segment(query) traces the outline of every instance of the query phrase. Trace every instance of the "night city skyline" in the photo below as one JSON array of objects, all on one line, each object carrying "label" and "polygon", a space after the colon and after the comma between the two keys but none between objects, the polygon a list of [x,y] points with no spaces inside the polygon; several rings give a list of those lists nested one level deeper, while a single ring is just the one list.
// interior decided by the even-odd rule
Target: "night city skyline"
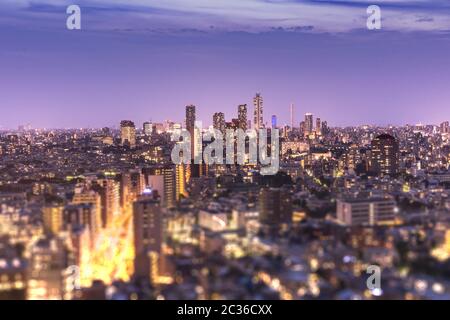
[{"label": "night city skyline", "polygon": [[[303,314],[308,300],[321,300],[313,312],[327,308],[328,300],[450,300],[450,0],[398,0],[380,1],[352,0],[107,0],[0,0],[0,300],[147,300],[145,317],[208,318],[258,315],[262,320],[283,312]],[[51,312],[62,317],[71,311]]]}]

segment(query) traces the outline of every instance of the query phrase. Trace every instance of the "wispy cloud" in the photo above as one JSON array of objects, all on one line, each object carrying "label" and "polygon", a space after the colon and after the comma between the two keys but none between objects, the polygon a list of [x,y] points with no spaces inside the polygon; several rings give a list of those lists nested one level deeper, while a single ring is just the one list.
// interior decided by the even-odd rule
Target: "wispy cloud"
[{"label": "wispy cloud", "polygon": [[95,28],[125,29],[178,30],[186,29],[258,32],[282,28],[283,30],[325,32],[344,32],[364,28],[367,16],[366,9],[369,4],[378,4],[382,9],[383,26],[384,30],[409,31],[450,31],[450,2],[446,0],[392,0],[378,1],[356,0],[196,0],[44,0],[37,1],[27,0],[3,0],[0,6],[12,14],[17,16],[26,15],[37,18],[45,13],[60,15],[65,14],[64,7],[75,2],[81,6],[85,13],[89,15],[90,27]]}]

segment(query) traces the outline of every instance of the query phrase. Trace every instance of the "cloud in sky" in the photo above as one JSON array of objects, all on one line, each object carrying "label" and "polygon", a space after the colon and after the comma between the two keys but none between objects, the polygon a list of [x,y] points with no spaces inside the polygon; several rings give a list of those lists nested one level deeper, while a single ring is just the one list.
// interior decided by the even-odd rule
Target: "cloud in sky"
[{"label": "cloud in sky", "polygon": [[[289,121],[288,107],[293,101],[298,107],[298,114],[312,112],[333,124],[348,125],[365,123],[398,124],[428,121],[436,124],[449,117],[447,102],[450,98],[447,88],[450,77],[448,26],[449,1],[382,1],[384,30],[377,32],[365,30],[367,1],[195,0],[127,0],[66,0],[20,1],[0,0],[0,68],[1,108],[13,110],[0,118],[0,125],[11,127],[21,123],[31,122],[38,126],[103,126],[118,123],[119,119],[148,120],[183,119],[185,104],[197,104],[201,119],[211,120],[211,113],[221,109],[228,119],[235,115],[237,104],[250,103],[254,92],[262,92],[265,100],[265,118],[277,113],[280,121]],[[67,5],[76,2],[82,7],[82,31],[68,31],[65,26]]]},{"label": "cloud in sky", "polygon": [[81,6],[88,20],[84,27],[97,30],[112,29],[145,30],[175,31],[185,29],[258,32],[279,28],[305,31],[305,26],[309,26],[307,30],[315,32],[345,32],[365,28],[367,16],[366,9],[368,5],[377,4],[382,8],[383,27],[385,30],[404,31],[450,31],[450,3],[446,0],[393,0],[377,1],[355,0],[229,0],[61,0],[5,0],[0,5],[12,17],[2,24],[18,20],[23,23],[23,19],[45,19],[51,22],[59,21],[64,13],[64,7],[75,2]]}]

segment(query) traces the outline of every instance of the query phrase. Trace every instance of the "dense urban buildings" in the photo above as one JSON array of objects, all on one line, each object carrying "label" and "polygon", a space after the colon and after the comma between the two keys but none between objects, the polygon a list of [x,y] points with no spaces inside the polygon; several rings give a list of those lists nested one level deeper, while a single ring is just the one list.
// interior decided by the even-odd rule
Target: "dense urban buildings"
[{"label": "dense urban buildings", "polygon": [[[260,164],[173,164],[170,155],[175,142],[170,139],[176,129],[195,130],[196,106],[190,105],[180,109],[180,118],[184,115],[184,123],[143,121],[139,129],[129,120],[120,122],[120,126],[96,129],[38,129],[2,130],[0,137],[0,299],[408,299],[450,299],[450,134],[446,120],[439,124],[380,127],[374,126],[332,127],[333,119],[323,120],[307,112],[299,125],[294,123],[292,106],[285,108],[290,124],[279,123],[277,115],[272,116],[270,130],[280,128],[280,169],[275,175],[261,175]],[[223,112],[212,112],[212,127],[219,129],[248,129],[247,106],[242,103],[228,119]],[[380,266],[383,277],[381,291],[368,289],[366,285],[368,266]],[[261,94],[257,94],[254,100],[254,128],[264,128]],[[203,148],[208,144],[193,142],[192,148]]]},{"label": "dense urban buildings", "polygon": [[[257,312],[262,320],[287,312],[301,318],[310,304],[314,318],[323,310],[330,310],[336,318],[339,306],[346,308],[345,315],[367,316],[347,308],[348,303],[326,308],[327,300],[450,300],[450,0],[339,0],[163,0],[0,0],[0,300],[145,300],[151,318],[232,318]],[[321,303],[279,303],[274,300],[317,300]],[[45,311],[63,319],[68,309],[61,312]],[[28,308],[14,308],[11,318]],[[273,314],[263,314],[263,307],[272,308]],[[130,315],[127,309],[119,307],[125,318]],[[107,306],[119,318],[119,309]],[[78,307],[88,318],[93,313]],[[409,309],[424,303],[408,303]],[[41,307],[47,303],[24,303]],[[1,310],[4,320],[10,314]]]}]

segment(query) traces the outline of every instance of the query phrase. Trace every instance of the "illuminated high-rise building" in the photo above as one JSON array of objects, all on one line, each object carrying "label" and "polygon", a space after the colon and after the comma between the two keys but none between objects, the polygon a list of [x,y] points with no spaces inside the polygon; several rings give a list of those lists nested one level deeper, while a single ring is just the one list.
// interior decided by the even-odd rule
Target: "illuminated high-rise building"
[{"label": "illuminated high-rise building", "polygon": [[[70,250],[73,257],[73,261],[72,272],[75,271],[78,275],[81,286],[91,286],[91,280],[89,277],[90,270],[92,270],[92,261],[91,259],[93,250],[97,249],[95,246],[96,242],[91,238],[88,226],[82,224],[78,225],[76,224],[67,225],[70,227]],[[91,206],[89,205],[80,205],[83,206]],[[75,277],[75,274],[71,275]]]},{"label": "illuminated high-rise building", "polygon": [[321,120],[320,118],[316,118],[316,127],[315,129],[317,134],[321,134],[322,130],[321,129]]},{"label": "illuminated high-rise building", "polygon": [[440,124],[440,132],[443,133],[450,133],[450,130],[449,121],[445,121]]},{"label": "illuminated high-rise building", "polygon": [[245,131],[246,130],[248,129],[247,124],[247,105],[245,104],[243,104],[238,106],[238,114],[239,128]]},{"label": "illuminated high-rise building", "polygon": [[95,238],[98,234],[99,229],[102,224],[102,206],[101,195],[97,192],[93,190],[86,189],[80,188],[82,189],[76,189],[74,196],[71,203],[76,205],[79,204],[91,204],[94,216],[95,223],[92,227],[90,231],[91,231],[91,237]]},{"label": "illuminated high-rise building", "polygon": [[89,235],[91,244],[94,244],[95,239],[98,234],[99,226],[96,216],[95,207],[91,204],[85,203],[80,204],[72,204],[65,206],[64,211],[64,227],[67,231],[81,226],[85,226],[89,231]]},{"label": "illuminated high-rise building", "polygon": [[273,128],[277,128],[277,117],[276,115],[272,115],[271,120],[271,127]]},{"label": "illuminated high-rise building", "polygon": [[154,169],[152,173],[148,177],[148,187],[152,189],[157,191],[160,197],[160,201],[163,206],[167,208],[171,208],[175,207],[176,203],[176,190],[175,167],[165,167]]},{"label": "illuminated high-rise building", "polygon": [[135,277],[143,279],[149,279],[152,272],[151,254],[161,254],[163,235],[163,222],[161,209],[159,200],[155,200],[150,190],[149,194],[144,194],[140,196],[133,206],[133,226],[135,257]]},{"label": "illuminated high-rise building", "polygon": [[122,208],[126,207],[136,200],[139,195],[143,192],[146,186],[146,181],[145,177],[140,170],[133,170],[121,173],[120,190],[120,203]]},{"label": "illuminated high-rise building", "polygon": [[51,234],[58,234],[63,228],[63,211],[64,207],[60,205],[47,205],[42,209],[43,211],[43,219],[44,231]]},{"label": "illuminated high-rise building", "polygon": [[197,133],[201,135],[201,132],[196,132],[199,130],[195,128],[196,114],[196,107],[193,105],[187,105],[186,108],[186,119],[185,119],[187,131],[191,134],[191,164],[189,164],[189,170],[190,174],[189,176],[193,178],[199,177],[203,174],[202,165],[200,164],[194,164],[195,156],[197,152],[201,154],[201,149],[202,145],[201,138],[198,142],[196,138]]},{"label": "illuminated high-rise building", "polygon": [[385,175],[392,175],[397,173],[399,168],[399,145],[396,139],[392,136],[388,134],[383,134],[376,137],[371,143],[371,171],[378,174]]},{"label": "illuminated high-rise building", "polygon": [[195,151],[195,138],[194,140],[195,132],[196,111],[196,107],[193,105],[190,105],[186,106],[186,113],[185,122],[186,130],[190,133],[191,139],[191,158],[194,159]]},{"label": "illuminated high-rise building", "polygon": [[168,168],[164,168],[163,170],[164,184],[164,197],[163,202],[164,206],[168,208],[172,208],[175,207],[177,199],[176,196],[176,170],[172,167]]},{"label": "illuminated high-rise building", "polygon": [[306,113],[305,116],[305,133],[308,134],[312,133],[313,131],[313,114],[311,113]]},{"label": "illuminated high-rise building", "polygon": [[224,113],[220,112],[216,113],[214,113],[213,118],[213,125],[214,129],[216,129],[222,132],[222,134],[224,134],[226,129],[225,118]]},{"label": "illuminated high-rise building", "polygon": [[326,135],[327,134],[329,133],[329,130],[327,121],[323,121],[322,124],[322,128],[321,130],[322,134]]},{"label": "illuminated high-rise building", "polygon": [[131,183],[131,187],[130,189],[133,194],[137,197],[142,194],[146,186],[145,185],[145,178],[141,171],[140,170],[136,170],[131,172],[130,173]]},{"label": "illuminated high-rise building", "polygon": [[186,168],[184,164],[178,164],[180,165],[176,165],[176,190],[175,188],[176,200],[178,201],[180,200],[182,196],[186,196],[186,179],[187,181],[186,174],[187,176]]},{"label": "illuminated high-rise building", "polygon": [[129,172],[125,172],[121,174],[120,185],[120,205],[123,210],[128,206],[134,201],[131,194],[131,176]]},{"label": "illuminated high-rise building", "polygon": [[306,134],[306,128],[305,121],[301,121],[299,125],[299,130],[301,134]]},{"label": "illuminated high-rise building", "polygon": [[185,120],[186,130],[188,130],[192,137],[194,133],[195,122],[196,118],[196,107],[193,105],[189,105],[187,106],[186,107],[186,116]]},{"label": "illuminated high-rise building", "polygon": [[113,179],[107,178],[103,179],[98,179],[93,187],[101,196],[102,209],[101,214],[101,224],[103,228],[105,228],[111,225],[114,216],[119,213],[120,207],[120,186],[118,182]]},{"label": "illuminated high-rise building", "polygon": [[122,120],[120,126],[121,132],[121,144],[125,146],[128,146],[132,148],[136,146],[136,130],[135,125],[132,121],[126,120]]},{"label": "illuminated high-rise building", "polygon": [[291,128],[287,125],[286,125],[282,128],[281,133],[282,131],[282,137],[286,139],[288,138],[289,133],[291,130]]},{"label": "illuminated high-rise building", "polygon": [[153,127],[151,123],[149,122],[144,122],[143,125],[143,131],[146,136],[150,136],[152,133],[152,127]]},{"label": "illuminated high-rise building", "polygon": [[342,166],[347,168],[350,169],[355,170],[358,163],[360,163],[362,158],[360,153],[360,149],[357,144],[353,144],[348,147],[348,151],[342,155]]},{"label": "illuminated high-rise building", "polygon": [[260,93],[257,93],[253,100],[254,108],[254,129],[258,130],[259,129],[264,127],[263,118],[263,99]]}]

